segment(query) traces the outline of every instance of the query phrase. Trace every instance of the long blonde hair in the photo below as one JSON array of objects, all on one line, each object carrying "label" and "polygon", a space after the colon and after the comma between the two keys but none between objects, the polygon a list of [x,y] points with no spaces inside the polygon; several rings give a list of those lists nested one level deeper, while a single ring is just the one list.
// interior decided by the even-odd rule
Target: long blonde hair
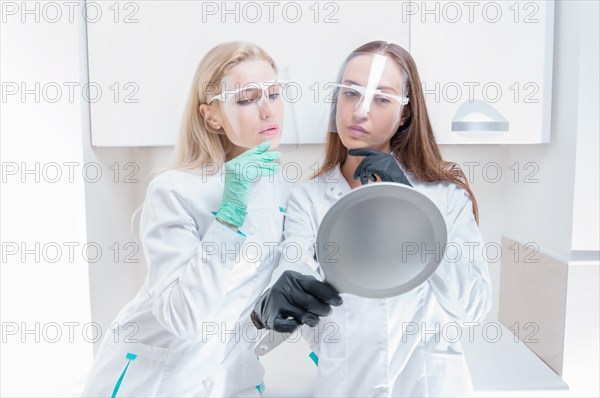
[{"label": "long blonde hair", "polygon": [[[175,154],[174,162],[171,166],[155,170],[148,176],[148,180],[163,172],[173,169],[178,169],[200,174],[204,173],[213,174],[225,161],[226,156],[233,146],[222,129],[214,130],[200,113],[199,106],[208,103],[209,97],[219,93],[221,81],[230,68],[242,62],[249,60],[260,60],[268,62],[276,72],[277,67],[273,59],[261,48],[254,44],[246,42],[226,42],[214,47],[206,53],[199,63],[193,78],[184,113],[177,143],[174,150]],[[143,204],[134,211],[131,220],[131,230],[134,234],[134,221],[138,212],[143,208]],[[205,167],[210,164],[218,166],[210,169]],[[219,102],[217,101],[214,106],[219,107]]]},{"label": "long blonde hair", "polygon": [[[434,136],[426,107],[420,79],[415,62],[410,54],[403,48],[395,44],[382,41],[375,41],[363,45],[358,48],[350,55],[348,60],[352,58],[354,53],[372,53],[385,55],[391,58],[407,76],[408,97],[410,101],[405,109],[409,114],[408,118],[391,139],[390,144],[393,152],[402,164],[405,169],[413,173],[417,179],[425,182],[448,181],[456,184],[466,190],[472,201],[472,209],[476,223],[479,224],[479,218],[477,202],[466,177],[458,164],[443,160]],[[324,161],[313,177],[319,176],[344,162],[346,158],[347,150],[336,132],[329,131],[327,135]],[[336,104],[333,100],[330,118],[330,125],[335,124]],[[341,80],[343,70],[338,74]]]},{"label": "long blonde hair", "polygon": [[[272,58],[262,49],[254,44],[243,42],[227,42],[219,45],[211,49],[200,62],[196,71],[192,84],[183,120],[182,128],[176,148],[176,168],[191,170],[201,169],[208,162],[221,164],[225,161],[225,157],[231,148],[231,143],[225,135],[222,129],[215,131],[202,116],[198,109],[200,104],[206,104],[211,96],[216,94],[215,87],[219,87],[221,80],[230,68],[246,60],[262,60],[267,62],[276,70],[276,65]],[[214,106],[219,106],[218,101]]]}]

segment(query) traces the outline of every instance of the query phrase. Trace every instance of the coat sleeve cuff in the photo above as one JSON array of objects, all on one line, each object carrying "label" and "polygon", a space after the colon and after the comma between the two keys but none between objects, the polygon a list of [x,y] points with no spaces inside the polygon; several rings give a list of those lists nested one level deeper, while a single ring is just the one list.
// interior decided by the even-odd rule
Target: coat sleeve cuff
[{"label": "coat sleeve cuff", "polygon": [[202,241],[204,255],[209,256],[219,256],[223,261],[224,265],[231,269],[239,258],[242,246],[247,236],[242,231],[238,230],[237,232],[218,221],[215,218],[207,230]]}]

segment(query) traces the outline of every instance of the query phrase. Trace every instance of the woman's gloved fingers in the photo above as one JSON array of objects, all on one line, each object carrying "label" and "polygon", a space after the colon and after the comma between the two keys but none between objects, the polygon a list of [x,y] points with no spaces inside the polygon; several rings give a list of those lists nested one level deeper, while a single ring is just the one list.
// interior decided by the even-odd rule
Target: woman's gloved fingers
[{"label": "woman's gloved fingers", "polygon": [[298,281],[304,291],[314,296],[326,304],[338,306],[342,304],[343,301],[337,290],[327,283],[319,281],[315,278],[307,278]]},{"label": "woman's gloved fingers", "polygon": [[362,185],[366,184],[369,180],[376,181],[376,175],[383,181],[390,182],[395,182],[411,186],[411,184],[402,170],[396,162],[395,158],[390,154],[367,148],[362,148],[358,149],[352,149],[348,151],[348,155],[359,156],[366,156],[361,162],[355,171],[354,177],[356,179],[360,178]]},{"label": "woman's gloved fingers", "polygon": [[311,294],[301,294],[293,297],[294,304],[318,316],[326,316],[330,314],[332,310],[330,305],[325,303]]},{"label": "woman's gloved fingers", "polygon": [[238,162],[242,161],[265,160],[274,160],[280,157],[281,153],[277,151],[267,151],[271,145],[271,141],[266,141],[254,147],[247,150],[232,160]]},{"label": "woman's gloved fingers", "polygon": [[402,175],[403,183],[407,185],[412,187],[412,185],[409,181],[405,174],[402,171]]},{"label": "woman's gloved fingers", "polygon": [[359,179],[366,165],[366,163],[368,159],[366,156],[359,164],[355,170],[353,176],[354,179]]},{"label": "woman's gloved fingers", "polygon": [[249,171],[253,169],[263,168],[268,167],[280,167],[281,165],[280,163],[272,160],[264,160],[256,159],[249,162],[242,166],[241,170],[239,170],[240,172]]},{"label": "woman's gloved fingers", "polygon": [[368,166],[368,158],[364,158],[359,164],[355,170],[353,175],[353,179],[360,180],[363,186],[366,182],[365,174],[365,170]]},{"label": "woman's gloved fingers", "polygon": [[378,173],[383,181],[390,181],[400,183],[405,185],[412,186],[403,172],[400,168],[395,169],[390,169],[389,171],[383,170]]},{"label": "woman's gloved fingers", "polygon": [[284,307],[280,308],[278,315],[274,318],[277,320],[281,319],[290,321],[291,320],[295,321],[296,325],[300,325],[302,321],[304,315],[307,311],[302,308],[296,306],[290,303]]},{"label": "woman's gloved fingers", "polygon": [[363,170],[363,175],[367,181],[370,180],[374,182],[377,180],[377,176],[378,176],[384,180],[381,174],[381,172],[374,167],[370,165],[368,167]]},{"label": "woman's gloved fingers", "polygon": [[370,174],[367,169],[363,169],[360,174],[359,177],[362,185],[363,185],[367,184],[370,178]]},{"label": "woman's gloved fingers", "polygon": [[281,168],[281,164],[277,162],[262,162],[254,161],[247,164],[241,169],[240,174],[240,178],[250,181],[254,181],[258,176],[268,176],[272,175]]},{"label": "woman's gloved fingers", "polygon": [[270,152],[266,152],[258,154],[252,154],[246,159],[246,163],[250,164],[254,162],[269,162],[277,159],[281,156],[281,152],[277,151],[268,151]]},{"label": "woman's gloved fingers", "polygon": [[281,333],[291,333],[299,327],[301,323],[294,318],[288,319],[288,316],[279,316],[275,318],[275,319],[272,325],[264,325],[269,329],[271,329]]},{"label": "woman's gloved fingers", "polygon": [[368,176],[366,174],[362,174],[364,175],[361,175],[360,180],[362,185],[366,185],[368,182]]},{"label": "woman's gloved fingers", "polygon": [[261,160],[266,161],[272,161],[277,159],[281,156],[281,152],[277,151],[268,151],[270,152],[266,152],[261,155]]},{"label": "woman's gloved fingers", "polygon": [[261,175],[265,175],[265,173],[272,173],[278,170],[281,166],[280,164],[275,162],[270,162],[272,163],[263,163],[257,164],[257,171],[256,169],[257,174]]},{"label": "woman's gloved fingers", "polygon": [[319,316],[309,312],[308,312],[303,315],[302,320],[302,324],[305,324],[311,327],[314,327],[318,325],[319,321]]},{"label": "woman's gloved fingers", "polygon": [[367,148],[358,148],[354,149],[350,149],[348,152],[349,155],[354,156],[367,156],[379,154],[380,152],[373,149]]},{"label": "woman's gloved fingers", "polygon": [[258,154],[265,152],[271,146],[271,142],[270,141],[266,141],[252,148],[248,151],[249,153]]},{"label": "woman's gloved fingers", "polygon": [[368,160],[368,158],[365,158],[362,163],[361,161],[362,167],[360,164],[360,170],[358,167],[355,173],[358,177],[354,179],[361,179],[361,181],[368,176],[367,170],[371,169],[372,167],[371,163]]},{"label": "woman's gloved fingers", "polygon": [[263,176],[273,176],[278,169],[279,171],[280,166],[276,165],[271,165],[273,166],[269,166],[261,167],[260,171],[260,175]]}]

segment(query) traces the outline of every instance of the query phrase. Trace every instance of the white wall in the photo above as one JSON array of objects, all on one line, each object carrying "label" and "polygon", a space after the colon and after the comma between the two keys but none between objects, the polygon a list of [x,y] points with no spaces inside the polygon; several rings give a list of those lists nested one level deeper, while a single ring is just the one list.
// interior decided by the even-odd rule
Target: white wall
[{"label": "white wall", "polygon": [[600,278],[598,263],[570,265],[568,277],[566,308],[563,378],[568,384],[574,397],[600,397],[600,387],[597,376],[600,372],[600,359],[598,354],[600,350],[599,337],[599,316],[600,312],[599,299]]},{"label": "white wall", "polygon": [[[56,91],[42,89],[46,84],[62,86],[64,82],[82,82],[85,71],[85,54],[80,47],[82,40],[80,24],[66,22],[53,24],[40,19],[38,24],[32,15],[22,24],[19,17],[8,17],[1,27],[0,42],[2,56],[0,65],[4,98],[1,103],[1,154],[2,160],[1,233],[2,237],[1,296],[2,335],[0,396],[51,396],[62,397],[71,395],[75,383],[84,375],[83,371],[91,364],[93,354],[89,341],[94,341],[96,329],[90,323],[88,264],[81,248],[87,243],[86,200],[82,172],[84,163],[82,131],[86,131],[82,115],[85,105],[80,94],[70,100],[66,92],[59,98],[55,97]],[[22,99],[21,82],[31,92]],[[22,244],[31,251],[22,259]],[[18,169],[16,175],[9,171],[9,167],[14,164]],[[14,84],[20,92],[9,96]],[[24,175],[23,169],[35,170],[36,162],[38,170]],[[20,250],[15,254],[10,254],[14,244]],[[72,181],[69,177],[70,169],[74,171]],[[71,258],[69,246],[75,249]],[[73,162],[71,169],[64,162]],[[96,258],[94,250],[88,254]]]},{"label": "white wall", "polygon": [[598,21],[600,2],[586,2],[580,5],[579,34],[583,40],[579,40],[578,75],[578,110],[576,122],[577,141],[576,151],[575,188],[574,194],[572,250],[585,251],[600,250],[600,210],[599,186],[600,174],[599,152],[600,144],[599,140],[600,132],[600,82],[599,47],[600,27]]},{"label": "white wall", "polygon": [[[539,170],[535,176],[540,182],[528,184],[506,183],[506,209],[505,235],[522,243],[533,242],[539,251],[556,259],[564,275],[564,290],[557,289],[558,300],[565,300],[564,313],[555,311],[553,316],[559,319],[564,315],[565,322],[563,346],[553,347],[553,351],[564,354],[561,365],[563,378],[569,385],[572,396],[598,396],[598,305],[599,301],[598,272],[599,227],[598,196],[599,173],[598,156],[598,124],[599,93],[598,64],[600,55],[598,25],[599,9],[598,2],[578,1],[561,1],[556,3],[556,10],[551,137],[550,144],[538,146],[507,146],[507,164],[533,162]],[[543,291],[552,281],[552,269],[545,263],[547,275],[538,275],[539,284],[533,285],[524,295]],[[512,298],[516,304],[523,298]]]},{"label": "white wall", "polygon": [[596,2],[578,1],[561,1],[556,3],[557,10],[556,14],[551,135],[551,142],[545,145],[523,146],[507,146],[507,164],[533,162],[538,169],[535,175],[539,183],[507,183],[506,207],[512,210],[506,213],[506,234],[519,242],[535,242],[541,250],[557,258],[569,261],[572,249],[598,250],[598,54],[598,35],[591,34],[598,31],[598,6]]},{"label": "white wall", "polygon": [[[94,321],[102,325],[102,330],[106,333],[118,310],[133,297],[143,282],[146,272],[146,268],[141,247],[130,230],[130,220],[136,205],[136,192],[141,183],[124,183],[125,176],[134,169],[126,169],[126,163],[131,162],[134,150],[127,148],[94,148],[90,146],[89,134],[84,134],[84,158],[86,163],[97,162],[107,177],[96,183],[86,183],[86,213],[88,228],[88,239],[108,249],[105,255],[97,262],[89,264],[89,277],[91,310]],[[136,172],[133,177],[140,179],[141,172]],[[114,172],[117,168],[120,172],[117,177]],[[99,348],[100,341],[94,347]]]},{"label": "white wall", "polygon": [[[152,177],[162,168],[170,166],[174,149],[170,147],[127,148],[109,148],[91,147],[89,134],[84,134],[84,156],[87,162],[98,162],[110,177],[99,182],[86,184],[86,204],[89,240],[102,242],[104,246],[109,247],[117,242],[119,248],[112,251],[111,255],[118,251],[118,262],[113,256],[106,256],[96,263],[89,265],[90,295],[92,317],[106,331],[113,321],[117,313],[136,293],[143,283],[147,273],[143,250],[139,241],[139,217],[147,186]],[[121,170],[115,182],[115,168]],[[100,340],[94,344],[94,352],[99,348]]]}]

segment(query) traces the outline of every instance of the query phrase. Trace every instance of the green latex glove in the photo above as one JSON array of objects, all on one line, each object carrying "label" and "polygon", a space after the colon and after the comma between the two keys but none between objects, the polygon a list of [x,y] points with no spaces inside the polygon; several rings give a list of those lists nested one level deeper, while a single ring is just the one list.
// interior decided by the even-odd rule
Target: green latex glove
[{"label": "green latex glove", "polygon": [[216,217],[229,224],[239,227],[243,224],[246,214],[251,183],[260,176],[272,176],[280,168],[280,164],[274,161],[279,158],[282,153],[275,151],[266,152],[272,142],[266,141],[234,158],[225,163],[225,176],[223,197],[218,211]]}]

